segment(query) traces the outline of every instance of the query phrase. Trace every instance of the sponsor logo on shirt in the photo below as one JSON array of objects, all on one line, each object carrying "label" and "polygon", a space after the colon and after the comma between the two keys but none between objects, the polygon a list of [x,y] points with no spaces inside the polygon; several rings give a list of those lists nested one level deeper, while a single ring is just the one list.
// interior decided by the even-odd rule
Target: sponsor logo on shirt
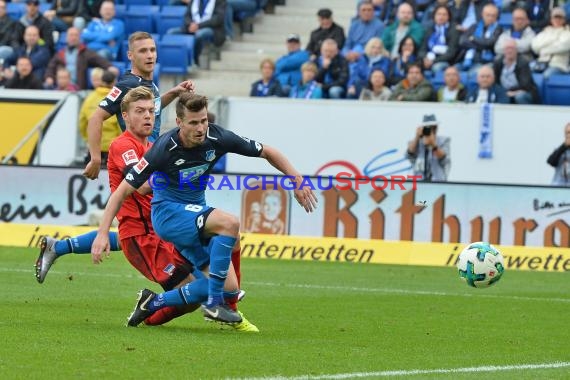
[{"label": "sponsor logo on shirt", "polygon": [[107,98],[113,102],[115,102],[118,98],[122,92],[118,87],[113,87],[106,97]]},{"label": "sponsor logo on shirt", "polygon": [[138,163],[138,164],[134,166],[134,169],[137,174],[139,174],[147,167],[149,163],[147,162],[145,158],[142,158]]},{"label": "sponsor logo on shirt", "polygon": [[137,163],[139,161],[135,151],[132,149],[130,149],[122,154],[122,157],[125,163],[125,165],[128,165]]}]

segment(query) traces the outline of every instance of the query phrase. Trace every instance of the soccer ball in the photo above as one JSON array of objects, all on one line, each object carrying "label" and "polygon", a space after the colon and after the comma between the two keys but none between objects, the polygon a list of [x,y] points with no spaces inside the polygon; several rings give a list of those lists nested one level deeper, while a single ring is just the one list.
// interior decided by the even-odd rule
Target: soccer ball
[{"label": "soccer ball", "polygon": [[470,244],[462,250],[459,256],[459,260],[457,266],[460,277],[463,280],[470,286],[480,288],[488,287],[499,281],[504,272],[504,260],[502,255],[495,247],[488,243],[484,242],[476,242]]}]

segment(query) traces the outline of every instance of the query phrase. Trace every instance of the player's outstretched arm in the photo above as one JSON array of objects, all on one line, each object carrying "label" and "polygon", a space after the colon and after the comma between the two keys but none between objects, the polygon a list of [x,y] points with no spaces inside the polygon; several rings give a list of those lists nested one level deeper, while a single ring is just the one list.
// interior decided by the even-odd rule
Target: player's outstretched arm
[{"label": "player's outstretched arm", "polygon": [[161,96],[161,108],[165,108],[167,106],[183,92],[194,92],[194,84],[191,80],[187,80],[180,83],[162,95]]},{"label": "player's outstretched arm", "polygon": [[83,175],[91,180],[97,179],[100,171],[101,163],[101,147],[102,125],[104,121],[111,117],[111,114],[98,107],[89,119],[88,126],[87,125],[88,144],[90,155],[90,160],[85,169]]},{"label": "player's outstretched arm", "polygon": [[306,186],[299,188],[299,186],[302,182],[302,176],[293,166],[285,156],[279,150],[267,145],[263,145],[263,150],[261,156],[267,160],[271,165],[286,175],[294,178],[293,182],[296,184],[294,192],[296,199],[303,208],[308,212],[313,212],[317,205],[317,199],[314,193],[310,187]]},{"label": "player's outstretched arm", "polygon": [[119,186],[109,199],[104,211],[97,235],[91,247],[92,258],[94,264],[98,264],[102,262],[102,253],[105,252],[108,257],[110,252],[109,235],[109,230],[114,217],[115,217],[125,199],[135,191],[136,189],[124,180],[119,184]]}]

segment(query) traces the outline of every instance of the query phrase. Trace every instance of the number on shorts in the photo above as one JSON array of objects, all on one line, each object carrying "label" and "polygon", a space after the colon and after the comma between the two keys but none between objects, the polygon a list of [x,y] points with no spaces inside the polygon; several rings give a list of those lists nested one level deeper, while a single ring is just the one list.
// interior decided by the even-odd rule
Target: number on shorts
[{"label": "number on shorts", "polygon": [[195,212],[200,212],[203,208],[203,206],[195,204],[189,204],[185,206],[185,210]]}]

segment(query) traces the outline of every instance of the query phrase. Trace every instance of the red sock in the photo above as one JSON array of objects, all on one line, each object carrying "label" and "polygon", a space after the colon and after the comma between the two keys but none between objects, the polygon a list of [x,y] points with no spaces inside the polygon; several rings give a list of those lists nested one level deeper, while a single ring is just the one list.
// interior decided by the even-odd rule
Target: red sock
[{"label": "red sock", "polygon": [[232,252],[231,261],[233,265],[236,275],[239,289],[240,287],[241,289],[241,273],[240,268],[241,248],[238,240],[237,245]]},{"label": "red sock", "polygon": [[231,297],[224,297],[224,300],[227,305],[234,311],[237,311],[238,309],[237,305],[238,301],[238,296],[237,294]]},{"label": "red sock", "polygon": [[168,306],[170,307],[165,307],[159,310],[143,321],[147,325],[153,326],[165,324],[173,319],[178,317],[186,313],[186,311],[180,308],[172,306]]}]

